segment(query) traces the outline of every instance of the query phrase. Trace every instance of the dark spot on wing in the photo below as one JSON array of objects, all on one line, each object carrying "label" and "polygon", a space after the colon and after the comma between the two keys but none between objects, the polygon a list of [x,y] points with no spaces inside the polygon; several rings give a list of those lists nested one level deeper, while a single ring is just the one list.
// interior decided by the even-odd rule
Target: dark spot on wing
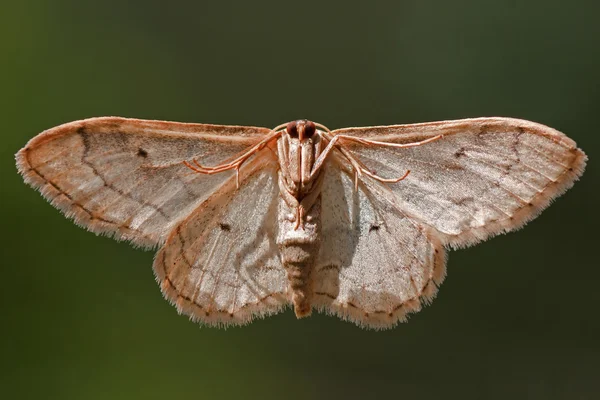
[{"label": "dark spot on wing", "polygon": [[228,232],[231,231],[231,225],[230,225],[226,223],[219,223],[219,228],[220,226],[221,230]]},{"label": "dark spot on wing", "polygon": [[378,224],[371,224],[370,229],[369,227],[369,232],[376,231],[378,231],[380,229],[380,225]]},{"label": "dark spot on wing", "polygon": [[466,155],[464,146],[463,148],[462,146],[459,150],[454,153],[454,156],[457,158],[461,158],[459,157]]},{"label": "dark spot on wing", "polygon": [[148,156],[148,152],[145,150],[141,148],[139,148],[137,154],[139,156],[143,158],[146,158]]}]

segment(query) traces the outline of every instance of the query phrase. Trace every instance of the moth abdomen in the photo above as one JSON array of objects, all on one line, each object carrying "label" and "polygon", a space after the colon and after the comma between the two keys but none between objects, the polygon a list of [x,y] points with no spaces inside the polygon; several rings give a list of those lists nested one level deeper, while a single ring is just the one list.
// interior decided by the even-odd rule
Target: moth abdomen
[{"label": "moth abdomen", "polygon": [[292,295],[292,301],[297,318],[310,315],[312,306],[312,295],[313,289],[312,278],[316,257],[319,252],[321,240],[320,217],[320,196],[303,219],[303,223],[297,226],[296,221],[288,219],[287,215],[298,215],[293,208],[288,205],[284,199],[280,199],[278,245],[280,258],[287,275],[289,290]]},{"label": "moth abdomen", "polygon": [[[312,288],[312,272],[314,261],[312,259],[307,262],[284,262],[284,268],[286,269],[289,287],[292,294],[292,300],[296,316],[300,318],[306,316],[310,315],[311,310]],[[287,248],[288,253],[294,253],[294,248]],[[284,257],[282,253],[282,258]]]},{"label": "moth abdomen", "polygon": [[280,256],[283,265],[287,273],[289,288],[292,295],[292,301],[297,318],[304,317],[310,315],[311,310],[312,288],[312,277],[313,267],[315,263],[315,256],[318,252],[319,245],[316,241],[299,243],[289,240],[279,245]]}]

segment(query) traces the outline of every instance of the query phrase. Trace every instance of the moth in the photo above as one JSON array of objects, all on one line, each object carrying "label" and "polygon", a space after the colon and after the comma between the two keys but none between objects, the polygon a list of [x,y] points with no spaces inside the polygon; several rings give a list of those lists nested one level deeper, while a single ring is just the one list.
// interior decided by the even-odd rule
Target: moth
[{"label": "moth", "polygon": [[254,317],[277,313],[290,304],[298,318],[307,316],[316,308],[365,327],[379,329],[390,328],[432,300],[445,276],[446,248],[468,247],[489,237],[517,229],[535,216],[583,174],[587,156],[566,135],[541,124],[510,118],[480,118],[417,124],[334,129],[304,119],[271,128],[180,123],[108,117],[71,122],[48,130],[33,138],[16,156],[18,169],[25,181],[81,227],[147,248],[159,247],[152,269],[165,297],[191,319],[210,325],[248,324]]}]

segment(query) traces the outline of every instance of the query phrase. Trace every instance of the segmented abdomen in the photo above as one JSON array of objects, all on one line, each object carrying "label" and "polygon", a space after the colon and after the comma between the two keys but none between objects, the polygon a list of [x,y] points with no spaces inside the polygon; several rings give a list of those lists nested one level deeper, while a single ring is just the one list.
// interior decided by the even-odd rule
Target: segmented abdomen
[{"label": "segmented abdomen", "polygon": [[279,213],[279,232],[277,241],[283,265],[286,269],[295,312],[298,317],[308,316],[311,312],[312,288],[312,272],[316,257],[319,252],[320,244],[320,197],[303,217],[301,224],[297,227],[296,220],[290,217],[298,215],[296,209],[291,207],[282,199],[280,200]]}]

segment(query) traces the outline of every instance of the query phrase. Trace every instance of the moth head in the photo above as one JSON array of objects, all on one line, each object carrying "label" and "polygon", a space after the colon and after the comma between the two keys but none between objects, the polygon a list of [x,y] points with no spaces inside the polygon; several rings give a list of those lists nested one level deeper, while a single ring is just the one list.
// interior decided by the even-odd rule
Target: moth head
[{"label": "moth head", "polygon": [[301,141],[311,138],[315,134],[316,130],[315,124],[311,121],[304,119],[293,121],[288,123],[286,127],[286,131],[288,135],[293,138],[297,138]]}]

